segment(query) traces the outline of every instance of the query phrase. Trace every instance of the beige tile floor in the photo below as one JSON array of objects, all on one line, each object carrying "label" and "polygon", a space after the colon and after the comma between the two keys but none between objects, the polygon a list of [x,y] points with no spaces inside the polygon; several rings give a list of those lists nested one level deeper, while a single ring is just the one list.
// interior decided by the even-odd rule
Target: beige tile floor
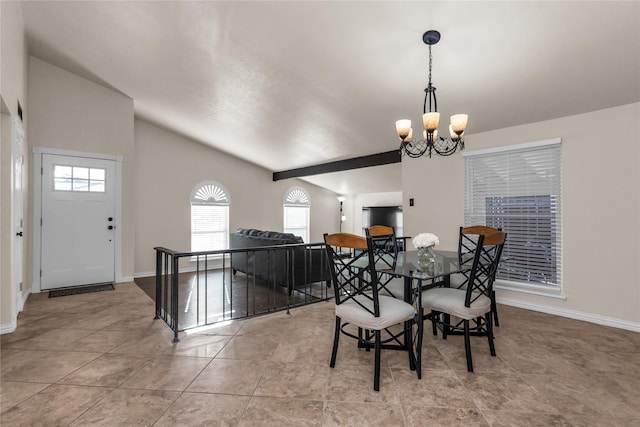
[{"label": "beige tile floor", "polygon": [[202,426],[331,426],[335,425],[428,426],[640,426],[640,334],[500,305],[501,325],[496,331],[497,357],[490,357],[485,339],[473,339],[475,373],[467,374],[462,340],[458,336],[443,340],[425,332],[422,381],[409,370],[405,353],[384,351],[380,393],[372,390],[372,354],[357,350],[350,339],[342,338],[336,369],[328,368],[333,326],[333,303],[325,302],[293,310],[241,321],[190,334],[182,333],[180,343],[172,343],[172,332],[160,320],[153,320],[154,302],[133,283],[115,285],[117,290],[49,299],[45,293],[30,296],[19,319],[17,332],[1,336],[0,425],[7,426],[105,425]]}]

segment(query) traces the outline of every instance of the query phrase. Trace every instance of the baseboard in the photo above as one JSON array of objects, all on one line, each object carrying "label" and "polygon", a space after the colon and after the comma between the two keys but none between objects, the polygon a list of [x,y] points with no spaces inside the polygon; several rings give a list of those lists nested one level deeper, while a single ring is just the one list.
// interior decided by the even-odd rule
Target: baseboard
[{"label": "baseboard", "polygon": [[27,290],[23,292],[22,298],[18,300],[17,314],[18,313],[22,311],[23,311],[25,303],[26,303],[28,297],[31,293],[31,289],[27,289]]},{"label": "baseboard", "polygon": [[114,283],[126,283],[134,281],[134,277],[136,276],[125,276],[127,277],[122,277],[117,281]]},{"label": "baseboard", "polygon": [[507,298],[500,298],[498,297],[496,301],[501,304],[507,305],[539,312],[555,315],[602,325],[612,327],[623,329],[635,332],[640,332],[640,323],[628,321],[600,315],[572,310],[525,302]]},{"label": "baseboard", "polygon": [[12,323],[4,324],[0,324],[0,335],[8,333],[11,333],[15,331],[17,327],[17,321],[18,320],[14,319],[10,322]]},{"label": "baseboard", "polygon": [[15,331],[17,327],[17,314],[24,310],[23,309],[27,299],[31,292],[31,289],[28,289],[22,293],[22,298],[20,295],[16,295],[16,317],[9,323],[4,324],[0,324],[0,335],[8,333],[11,333]]}]

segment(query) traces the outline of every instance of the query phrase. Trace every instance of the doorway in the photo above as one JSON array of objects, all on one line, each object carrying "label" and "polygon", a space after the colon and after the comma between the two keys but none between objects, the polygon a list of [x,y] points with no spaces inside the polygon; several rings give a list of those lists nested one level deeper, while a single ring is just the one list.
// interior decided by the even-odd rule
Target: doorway
[{"label": "doorway", "polygon": [[22,311],[23,305],[23,210],[24,182],[24,132],[19,116],[14,116],[13,121],[13,166],[12,195],[13,215],[12,219],[13,243],[13,279],[14,283],[16,300],[15,305],[17,312]]},{"label": "doorway", "polygon": [[40,184],[35,190],[35,205],[34,221],[41,226],[37,227],[39,240],[33,244],[39,248],[39,265],[36,277],[41,291],[45,290],[116,281],[116,262],[120,242],[118,204],[120,197],[120,162],[108,156],[94,156],[87,154],[56,152],[41,152],[35,154],[36,171],[41,175],[34,180]]}]

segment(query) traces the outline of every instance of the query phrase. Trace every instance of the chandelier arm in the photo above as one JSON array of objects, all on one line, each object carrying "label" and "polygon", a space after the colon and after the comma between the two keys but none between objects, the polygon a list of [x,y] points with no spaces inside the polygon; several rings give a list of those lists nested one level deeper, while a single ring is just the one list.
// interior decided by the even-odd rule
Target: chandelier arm
[{"label": "chandelier arm", "polygon": [[458,149],[463,150],[464,148],[464,138],[454,139],[438,137],[438,144],[434,144],[433,149],[438,155],[443,156],[448,156],[454,154]]},{"label": "chandelier arm", "polygon": [[[424,90],[425,96],[423,107],[423,114],[430,112],[438,112],[437,106],[436,87],[430,83]],[[427,103],[428,105],[428,111],[427,108]],[[431,108],[433,104],[433,109]]]},{"label": "chandelier arm", "polygon": [[425,93],[425,96],[423,106],[423,113],[424,115],[427,111],[427,107],[428,95],[429,87],[428,87],[424,89]]},{"label": "chandelier arm", "polygon": [[433,152],[441,156],[449,156],[460,150],[460,151],[464,150],[464,138],[458,138],[454,139],[448,138],[444,138],[439,136],[430,140],[429,135],[426,140],[418,139],[413,139],[407,142],[401,142],[399,149],[401,156],[407,156],[411,158],[418,158],[424,155],[431,157]]},{"label": "chandelier arm", "polygon": [[429,147],[426,141],[418,139],[419,140],[413,139],[411,141],[405,142],[401,142],[400,147],[400,152],[401,156],[405,155],[411,158],[418,158],[424,155],[427,151]]}]

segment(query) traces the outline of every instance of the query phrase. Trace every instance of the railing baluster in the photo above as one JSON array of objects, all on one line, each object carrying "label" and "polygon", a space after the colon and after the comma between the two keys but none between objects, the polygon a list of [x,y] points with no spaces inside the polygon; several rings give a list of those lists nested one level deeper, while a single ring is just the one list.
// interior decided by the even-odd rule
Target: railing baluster
[{"label": "railing baluster", "polygon": [[[208,325],[223,320],[232,320],[285,309],[288,314],[291,307],[328,299],[327,282],[330,282],[327,260],[323,242],[315,244],[296,244],[197,252],[180,252],[160,247],[153,248],[156,252],[155,287],[156,292],[155,311],[154,319],[162,319],[174,332],[173,342],[179,342],[179,332],[196,327]],[[244,279],[244,296],[245,310],[240,310],[234,316],[234,307],[238,304],[234,297],[233,255],[244,256],[244,277],[235,276],[236,285]],[[180,259],[196,259],[195,280],[190,282],[180,281]],[[209,304],[209,287],[211,281],[211,286],[220,286],[222,303]],[[180,300],[180,286],[190,285],[196,285],[195,293],[191,288],[188,308],[186,299]],[[310,279],[314,268],[326,268],[326,274],[321,275],[324,280],[312,284]],[[209,256],[220,257],[222,268],[219,274],[214,272],[209,280],[210,268],[215,268],[215,263],[209,263]],[[181,317],[179,313],[181,303],[187,313],[180,324]],[[258,267],[267,274],[265,279],[257,277]],[[209,310],[217,310],[222,307],[222,316],[214,316]],[[313,250],[321,250],[315,262],[311,255]],[[303,266],[297,266],[298,272],[296,277],[296,262],[302,262]],[[260,300],[268,303],[258,309]],[[257,266],[257,262],[266,262],[264,266]],[[297,248],[302,248],[305,253],[298,253]],[[199,288],[204,284],[204,292]],[[231,298],[227,302],[227,293]],[[204,303],[200,300],[204,294]],[[283,298],[282,292],[286,292]]]}]

